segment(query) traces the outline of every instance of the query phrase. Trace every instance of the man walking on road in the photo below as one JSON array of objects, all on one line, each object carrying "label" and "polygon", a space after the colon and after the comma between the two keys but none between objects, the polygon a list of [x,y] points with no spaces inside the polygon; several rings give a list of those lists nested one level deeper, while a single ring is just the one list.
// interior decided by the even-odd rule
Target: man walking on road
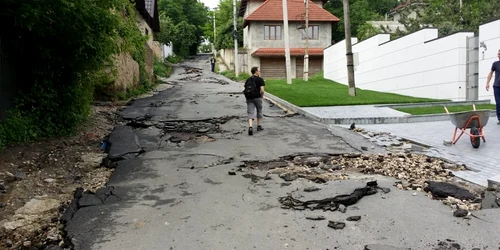
[{"label": "man walking on road", "polygon": [[211,68],[211,72],[214,72],[215,70],[215,66],[216,60],[214,56],[213,55],[210,59]]},{"label": "man walking on road", "polygon": [[493,74],[493,72],[495,73],[495,77],[493,85],[493,88],[496,106],[496,112],[498,121],[496,125],[500,125],[500,50],[498,50],[498,54],[499,61],[494,62],[492,65],[490,73],[488,74],[486,86],[486,90],[489,91],[490,85],[491,84],[489,84]]},{"label": "man walking on road", "polygon": [[263,130],[261,124],[263,116],[262,107],[262,100],[264,96],[264,88],[265,84],[264,80],[260,76],[260,71],[258,67],[253,67],[251,70],[252,76],[246,80],[245,84],[245,88],[243,92],[245,96],[247,105],[248,121],[249,128],[248,133],[249,135],[253,135],[253,129],[252,127],[253,119],[255,119],[255,112],[256,110],[257,122],[257,131]]}]

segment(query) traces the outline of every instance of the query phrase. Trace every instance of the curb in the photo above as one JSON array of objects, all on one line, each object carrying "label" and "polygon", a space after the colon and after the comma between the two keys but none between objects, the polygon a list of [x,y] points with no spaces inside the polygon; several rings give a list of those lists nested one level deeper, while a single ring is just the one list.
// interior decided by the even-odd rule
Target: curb
[{"label": "curb", "polygon": [[[450,119],[448,114],[440,114],[418,115],[411,115],[400,117],[373,117],[351,118],[325,118],[317,116],[297,106],[286,101],[267,92],[266,93],[267,98],[279,104],[287,109],[302,115],[310,119],[327,125],[334,124],[339,124],[348,125],[353,123],[360,124],[384,124],[407,123],[442,121],[449,121]],[[449,104],[451,103],[439,102],[440,103],[414,104],[398,104],[378,105],[374,107],[388,107],[392,108],[399,107],[409,107],[426,106],[441,104]],[[485,100],[481,101],[469,101],[452,103],[448,106],[457,105],[461,105],[469,103],[472,105],[472,103],[477,104],[489,103],[489,100]],[[493,109],[490,114],[490,118],[496,116],[496,113]]]}]

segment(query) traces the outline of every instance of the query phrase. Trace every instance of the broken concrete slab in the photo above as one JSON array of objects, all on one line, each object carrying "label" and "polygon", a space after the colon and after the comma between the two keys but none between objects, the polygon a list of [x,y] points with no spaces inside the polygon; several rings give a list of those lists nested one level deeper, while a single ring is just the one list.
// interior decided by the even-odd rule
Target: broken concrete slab
[{"label": "broken concrete slab", "polygon": [[436,198],[446,198],[450,196],[461,200],[475,200],[477,197],[469,191],[463,188],[451,183],[443,182],[427,181],[425,182],[429,185],[423,189],[427,192],[430,192]]},{"label": "broken concrete slab", "polygon": [[330,221],[329,220],[328,227],[332,228],[336,230],[342,229],[347,225],[343,222]]},{"label": "broken concrete slab", "polygon": [[138,140],[132,127],[126,126],[117,126],[113,132],[110,136],[109,141],[110,148],[109,153],[110,157],[117,156],[122,156],[128,154],[135,153],[139,153],[142,149],[138,144]]},{"label": "broken concrete slab", "polygon": [[311,220],[324,220],[326,219],[325,216],[307,216],[306,219]]},{"label": "broken concrete slab", "polygon": [[411,248],[403,248],[391,246],[379,244],[370,244],[365,246],[364,250],[411,250]]},{"label": "broken concrete slab", "polygon": [[103,204],[102,200],[98,198],[95,194],[84,193],[80,199],[79,200],[78,204],[79,208],[83,207],[99,205]]},{"label": "broken concrete slab", "polygon": [[359,221],[361,218],[361,216],[351,216],[346,219],[348,221]]}]

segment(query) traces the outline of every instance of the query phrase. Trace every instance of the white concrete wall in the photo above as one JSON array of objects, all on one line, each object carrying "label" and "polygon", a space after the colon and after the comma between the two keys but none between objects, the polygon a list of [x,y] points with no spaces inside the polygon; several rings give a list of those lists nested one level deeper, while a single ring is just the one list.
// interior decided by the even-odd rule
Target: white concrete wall
[{"label": "white concrete wall", "polygon": [[[418,97],[458,100],[465,100],[466,94],[466,37],[475,35],[470,32],[458,33],[438,39],[438,29],[424,29],[398,39],[391,41],[388,34],[380,34],[364,41],[353,45],[353,53],[355,53],[355,81],[358,88],[406,95]],[[325,49],[324,56],[324,77],[347,85],[347,71],[345,55],[345,40]]]},{"label": "white concrete wall", "polygon": [[174,55],[173,50],[173,45],[167,45],[163,44],[162,47],[162,53],[163,59]]},{"label": "white concrete wall", "polygon": [[[223,50],[219,50],[219,55],[222,60],[227,67],[231,70],[234,71],[234,58],[235,54],[233,49],[221,49]],[[240,51],[239,49],[238,54],[238,59],[239,65],[238,63],[239,72],[243,72],[248,73],[250,72],[251,67],[249,68],[247,63],[248,59],[247,52],[245,51]]]},{"label": "white concrete wall", "polygon": [[[492,63],[499,60],[497,56],[498,50],[500,50],[500,19],[480,26],[479,31],[479,42],[485,44],[487,49],[480,47],[479,50],[479,81],[478,90],[479,99],[491,99],[492,103],[495,103],[493,92],[493,90],[488,91],[487,92],[485,88],[487,75],[488,75],[491,69]],[[490,85],[493,85],[495,75],[490,82]]]}]

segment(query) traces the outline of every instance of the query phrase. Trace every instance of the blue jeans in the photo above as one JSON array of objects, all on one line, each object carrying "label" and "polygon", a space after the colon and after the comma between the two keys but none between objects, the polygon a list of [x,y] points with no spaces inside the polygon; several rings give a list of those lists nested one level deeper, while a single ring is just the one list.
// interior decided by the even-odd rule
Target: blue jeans
[{"label": "blue jeans", "polygon": [[500,86],[493,86],[494,94],[496,105],[496,112],[498,121],[500,121]]}]

